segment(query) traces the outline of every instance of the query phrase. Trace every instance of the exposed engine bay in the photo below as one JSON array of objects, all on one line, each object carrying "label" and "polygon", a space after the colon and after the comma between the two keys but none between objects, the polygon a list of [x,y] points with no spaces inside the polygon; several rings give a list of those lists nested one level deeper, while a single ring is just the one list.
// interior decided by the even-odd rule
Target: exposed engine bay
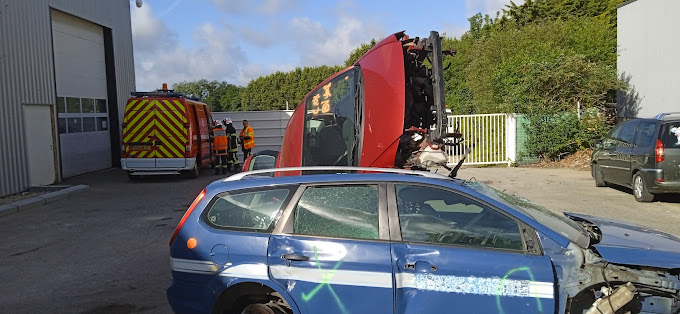
[{"label": "exposed engine bay", "polygon": [[405,84],[404,132],[399,140],[399,144],[395,158],[395,166],[399,168],[408,168],[418,170],[425,170],[433,167],[446,165],[448,157],[442,148],[447,145],[458,146],[462,141],[462,133],[445,133],[446,119],[444,101],[442,56],[455,56],[455,51],[441,51],[441,39],[437,33],[433,32],[428,39],[410,38],[405,35],[401,38],[404,58]]},{"label": "exposed engine bay", "polygon": [[578,221],[591,236],[591,244],[588,249],[576,248],[570,250],[576,263],[571,267],[557,266],[561,263],[556,263],[556,270],[559,280],[560,295],[566,296],[565,313],[586,313],[590,314],[599,313],[680,313],[680,269],[666,269],[643,266],[613,264],[604,259],[593,245],[599,242],[602,236],[598,227],[586,221]]}]

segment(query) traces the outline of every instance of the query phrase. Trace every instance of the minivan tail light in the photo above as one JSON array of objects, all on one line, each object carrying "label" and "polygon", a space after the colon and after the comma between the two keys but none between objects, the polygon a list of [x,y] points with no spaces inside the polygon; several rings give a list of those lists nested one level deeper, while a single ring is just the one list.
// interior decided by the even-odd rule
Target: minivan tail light
[{"label": "minivan tail light", "polygon": [[657,140],[656,145],[655,154],[655,158],[656,162],[660,162],[664,161],[665,157],[665,154],[663,144],[661,141],[662,140]]},{"label": "minivan tail light", "polygon": [[169,244],[171,247],[178,235],[178,234],[186,220],[200,201],[205,195],[206,194],[206,190],[204,189],[196,198],[187,210],[182,218],[178,224],[170,240]]}]

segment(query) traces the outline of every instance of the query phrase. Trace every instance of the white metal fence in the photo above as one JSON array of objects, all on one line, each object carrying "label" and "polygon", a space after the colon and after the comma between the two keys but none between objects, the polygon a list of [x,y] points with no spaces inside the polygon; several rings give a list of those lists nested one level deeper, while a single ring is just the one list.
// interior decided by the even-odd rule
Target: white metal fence
[{"label": "white metal fence", "polygon": [[447,147],[446,149],[449,156],[449,164],[456,164],[462,157],[465,147],[469,146],[473,149],[463,164],[468,165],[501,164],[514,162],[516,157],[516,130],[517,122],[515,114],[481,114],[477,115],[448,115],[448,132],[458,131],[462,133],[465,140],[460,147]]},{"label": "white metal fence", "polygon": [[[461,158],[466,146],[471,146],[472,150],[463,165],[508,164],[516,161],[516,134],[517,118],[515,114],[482,114],[478,115],[448,115],[448,132],[458,131],[462,133],[465,140],[459,148],[446,147],[450,165],[456,164]],[[214,119],[222,119],[229,117],[234,121],[234,125],[240,132],[242,119],[248,119],[255,132],[256,142],[254,152],[266,149],[279,151],[286,125],[292,114],[292,110],[286,111],[275,111],[222,112],[212,112]],[[239,160],[242,160],[241,154],[239,150]]]}]

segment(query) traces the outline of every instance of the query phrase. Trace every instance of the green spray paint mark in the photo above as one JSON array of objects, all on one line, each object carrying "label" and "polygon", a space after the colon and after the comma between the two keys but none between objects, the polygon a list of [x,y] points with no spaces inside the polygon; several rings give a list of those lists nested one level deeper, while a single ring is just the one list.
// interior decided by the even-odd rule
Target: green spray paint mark
[{"label": "green spray paint mark", "polygon": [[[518,268],[512,269],[506,273],[499,283],[497,289],[496,298],[497,308],[499,313],[503,314],[504,312],[501,303],[501,289],[506,279],[512,274],[519,271],[524,271],[529,275],[531,282],[535,281],[532,273],[529,267],[520,267]],[[537,305],[538,310],[539,314],[543,312],[542,304],[539,298],[535,297]]]},{"label": "green spray paint mark", "polygon": [[322,282],[317,285],[313,290],[308,293],[302,293],[302,298],[305,302],[309,302],[316,294],[318,292],[325,286],[328,288],[342,312],[343,313],[349,313],[339,297],[333,289],[330,282],[339,267],[342,263],[342,260],[340,260],[336,263],[332,269],[328,271],[324,271],[321,267],[319,263],[317,248],[316,246],[313,247],[315,259],[317,267],[322,276]]}]

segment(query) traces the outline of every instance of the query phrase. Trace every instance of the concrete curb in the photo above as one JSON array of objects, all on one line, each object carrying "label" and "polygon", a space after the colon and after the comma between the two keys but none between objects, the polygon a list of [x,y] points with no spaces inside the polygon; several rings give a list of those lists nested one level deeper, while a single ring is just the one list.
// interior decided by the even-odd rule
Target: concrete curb
[{"label": "concrete curb", "polygon": [[60,200],[72,195],[82,192],[90,188],[86,185],[78,185],[56,191],[39,195],[33,198],[23,200],[0,206],[0,217],[12,214],[17,212]]}]

